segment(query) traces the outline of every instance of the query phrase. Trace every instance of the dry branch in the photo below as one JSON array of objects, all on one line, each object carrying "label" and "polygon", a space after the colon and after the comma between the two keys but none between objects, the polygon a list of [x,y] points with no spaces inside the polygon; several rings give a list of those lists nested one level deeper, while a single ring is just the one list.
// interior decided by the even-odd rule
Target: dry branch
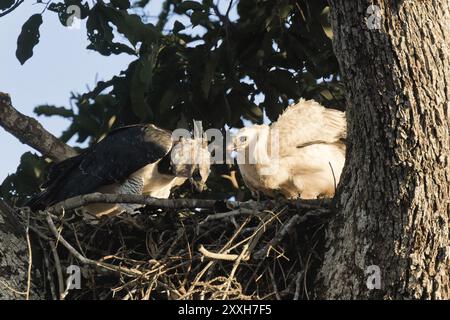
[{"label": "dry branch", "polygon": [[[241,256],[237,254],[218,253],[212,252],[208,250],[202,245],[199,248],[199,252],[204,256],[211,259],[221,260],[230,261],[235,261]],[[246,255],[242,257],[242,261],[248,261],[250,257]]]},{"label": "dry branch", "polygon": [[190,208],[213,208],[222,200],[191,199],[162,199],[144,195],[130,194],[114,194],[92,193],[67,199],[47,209],[48,212],[53,213],[61,212],[63,209],[67,211],[75,209],[94,203],[113,203],[134,204],[138,204],[161,208],[173,209]]},{"label": "dry branch", "polygon": [[38,151],[44,156],[50,158],[55,161],[61,161],[67,158],[77,155],[76,151],[43,128],[43,127],[38,121],[19,112],[12,106],[10,98],[8,94],[0,92],[0,125],[7,131],[16,137],[20,141]]},{"label": "dry branch", "polygon": [[[92,193],[67,199],[47,209],[47,211],[54,214],[62,211],[63,209],[67,211],[75,209],[94,203],[113,203],[138,204],[161,208],[172,209],[180,209],[187,208],[191,209],[200,208],[213,208],[225,202],[229,206],[233,208],[239,209],[235,214],[249,214],[251,210],[263,210],[266,208],[277,205],[277,202],[269,200],[260,202],[250,201],[244,202],[206,199],[162,199],[144,195],[130,194],[114,194]],[[324,207],[320,205],[324,200],[303,200],[289,203],[285,203],[299,209],[319,209]],[[226,217],[227,213],[217,216],[212,216],[211,220]]]},{"label": "dry branch", "polygon": [[142,273],[138,271],[129,269],[106,263],[98,261],[93,260],[85,257],[79,252],[69,243],[65,239],[58,231],[54,223],[50,214],[47,214],[46,219],[50,230],[53,234],[56,239],[72,254],[82,263],[94,266],[121,273],[131,276],[136,276],[141,277]]},{"label": "dry branch", "polygon": [[283,226],[280,231],[276,233],[275,237],[265,246],[254,254],[255,259],[261,259],[267,254],[269,250],[279,244],[284,238],[288,234],[299,224],[307,221],[310,217],[323,215],[330,212],[326,209],[315,209],[317,210],[312,210],[303,215],[295,215],[290,218]]}]

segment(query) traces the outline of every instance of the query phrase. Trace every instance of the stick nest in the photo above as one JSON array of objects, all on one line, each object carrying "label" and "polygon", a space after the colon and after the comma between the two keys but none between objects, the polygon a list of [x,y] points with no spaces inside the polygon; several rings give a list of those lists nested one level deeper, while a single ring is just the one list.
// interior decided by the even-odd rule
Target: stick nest
[{"label": "stick nest", "polygon": [[[327,201],[316,201],[313,205],[302,202],[263,202],[247,201],[234,208],[179,209],[144,207],[136,216],[124,214],[95,221],[88,221],[76,210],[56,214],[47,212],[28,213],[30,229],[42,249],[38,259],[46,271],[46,286],[50,298],[59,299],[288,299],[308,299],[321,257],[325,226],[329,213]],[[72,265],[80,266],[81,275],[81,288],[68,290],[67,282],[67,268]]]}]

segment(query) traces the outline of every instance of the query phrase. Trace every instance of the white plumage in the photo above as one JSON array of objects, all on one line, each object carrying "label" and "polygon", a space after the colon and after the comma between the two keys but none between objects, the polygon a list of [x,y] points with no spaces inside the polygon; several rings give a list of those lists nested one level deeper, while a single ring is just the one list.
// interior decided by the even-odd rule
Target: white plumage
[{"label": "white plumage", "polygon": [[320,197],[329,197],[333,196],[345,162],[345,145],[343,141],[346,136],[346,120],[344,112],[325,108],[313,100],[305,100],[301,99],[297,104],[289,106],[276,122],[269,125],[256,125],[240,129],[234,139],[234,147],[237,152],[237,159],[241,174],[248,188],[254,192],[261,192],[270,197],[281,195],[289,199],[301,198],[306,199],[314,199]]}]

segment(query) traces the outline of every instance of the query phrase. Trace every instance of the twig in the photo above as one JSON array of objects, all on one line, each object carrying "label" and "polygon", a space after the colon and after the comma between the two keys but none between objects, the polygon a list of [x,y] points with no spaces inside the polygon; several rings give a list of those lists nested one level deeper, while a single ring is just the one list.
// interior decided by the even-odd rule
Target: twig
[{"label": "twig", "polygon": [[272,285],[275,295],[277,299],[277,300],[281,300],[281,297],[278,291],[278,290],[275,279],[273,273],[270,268],[268,269],[266,270],[268,270]]},{"label": "twig", "polygon": [[226,174],[221,175],[222,178],[229,180],[232,185],[234,189],[239,189],[239,186],[236,175],[236,170],[232,170],[230,173],[230,175],[226,175]]},{"label": "twig", "polygon": [[200,223],[203,224],[210,221],[210,220],[214,220],[228,218],[233,217],[244,214],[248,215],[257,214],[261,212],[244,208],[241,208],[227,212],[218,213],[210,215],[209,215]]},{"label": "twig", "polygon": [[[46,270],[45,274],[46,274],[50,289],[50,292],[53,300],[57,300],[56,292],[52,274],[52,272],[50,272],[50,265],[49,261],[46,246],[45,248],[43,244],[41,238],[49,242],[49,238],[41,233],[40,231],[39,233],[37,233],[39,237],[38,238],[39,244],[43,251],[43,255],[44,263]],[[30,228],[35,232],[36,232],[37,228]]]},{"label": "twig", "polygon": [[58,253],[57,252],[56,247],[54,241],[50,240],[49,243],[53,256],[58,279],[59,299],[63,300],[65,296],[64,295],[65,291],[64,288],[65,288],[61,265]]},{"label": "twig", "polygon": [[25,230],[26,239],[28,251],[28,255],[29,255],[28,259],[27,280],[26,296],[26,300],[29,300],[30,294],[31,282],[32,264],[33,266],[32,254],[32,250],[29,232],[30,228],[29,226],[30,222],[30,212],[28,209],[27,214],[27,222]]},{"label": "twig", "polygon": [[329,165],[333,176],[334,184],[334,188],[336,194],[337,187],[337,183],[336,178],[333,167],[332,166],[331,162],[329,162]]},{"label": "twig", "polygon": [[318,209],[310,211],[303,215],[295,215],[289,219],[289,220],[268,244],[254,254],[254,258],[261,259],[267,254],[269,249],[276,246],[283,240],[285,236],[293,230],[297,225],[306,221],[313,216],[319,216],[325,213],[328,213],[328,210],[324,209]]},{"label": "twig", "polygon": [[88,265],[91,265],[122,273],[135,277],[139,277],[143,276],[142,272],[121,267],[114,265],[101,262],[89,259],[85,257],[81,254],[70,244],[60,235],[55,225],[54,224],[50,214],[47,214],[46,219],[50,230],[57,239],[65,248],[81,262]]},{"label": "twig", "polygon": [[[208,258],[217,260],[234,261],[239,260],[237,259],[241,256],[236,254],[220,253],[216,253],[209,251],[202,245],[200,245],[199,250],[199,252],[203,254],[203,256],[204,256]],[[249,260],[249,256],[248,254],[240,259],[243,261],[247,261]]]},{"label": "twig", "polygon": [[55,161],[60,161],[73,156],[78,155],[76,151],[43,128],[43,127],[38,121],[19,112],[12,106],[10,98],[8,94],[0,92],[0,125],[7,131],[13,135],[23,143],[28,145],[38,151],[44,156],[50,158]]},{"label": "twig", "polygon": [[300,295],[301,284],[301,280],[304,273],[303,269],[302,271],[298,272],[295,281],[295,291],[294,295],[293,300],[298,300]]},{"label": "twig", "polygon": [[[145,195],[129,194],[106,194],[97,192],[73,197],[58,203],[46,209],[47,213],[55,214],[65,210],[67,211],[75,209],[94,203],[111,203],[140,204],[159,208],[176,209],[180,209],[187,208],[191,209],[200,208],[214,208],[219,204],[226,200],[198,199],[188,199],[184,198],[174,199],[161,199]],[[245,202],[233,201],[226,201],[226,204],[235,209],[242,208],[240,209],[262,210],[274,205],[280,205],[275,201],[269,200],[260,202],[250,201]],[[318,209],[328,205],[328,199],[304,200],[286,201],[286,205],[294,207],[298,209]]]},{"label": "twig", "polygon": [[[209,261],[207,265],[198,273],[187,291],[180,299],[182,299],[186,297],[189,297],[194,291],[195,293],[195,288],[200,282],[200,280],[203,276],[218,260],[211,260],[213,261]],[[250,220],[248,217],[242,224],[241,226],[233,235],[222,248],[219,252],[220,253],[226,252],[227,250],[233,242],[238,236]]]},{"label": "twig", "polygon": [[27,293],[25,290],[24,292],[16,290],[8,285],[8,284],[1,279],[0,280],[0,284],[4,286],[7,289],[18,295],[22,295],[26,296],[27,294]]},{"label": "twig", "polygon": [[58,213],[63,209],[67,211],[82,207],[92,203],[112,203],[139,204],[162,208],[180,209],[183,208],[212,208],[216,206],[220,200],[192,199],[160,199],[145,195],[127,194],[114,194],[93,193],[70,198],[54,205],[46,210],[50,213]]},{"label": "twig", "polygon": [[237,258],[234,264],[231,272],[227,280],[227,284],[226,288],[224,292],[223,299],[226,299],[227,296],[233,279],[237,269],[241,261],[245,261],[246,257],[248,260],[249,256],[248,250],[249,248],[248,244],[244,244],[241,252]]}]

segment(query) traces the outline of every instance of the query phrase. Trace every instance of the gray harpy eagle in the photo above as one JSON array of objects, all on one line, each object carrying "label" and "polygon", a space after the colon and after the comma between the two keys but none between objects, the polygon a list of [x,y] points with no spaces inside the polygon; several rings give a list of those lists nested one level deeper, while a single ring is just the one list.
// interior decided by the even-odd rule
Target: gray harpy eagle
[{"label": "gray harpy eagle", "polygon": [[298,103],[288,107],[278,120],[270,125],[256,125],[239,129],[233,140],[233,147],[237,153],[238,163],[241,174],[246,185],[252,192],[260,192],[270,197],[281,195],[289,199],[301,198],[306,199],[314,199],[320,197],[332,197],[335,192],[335,187],[339,181],[345,159],[346,118],[344,112],[325,108],[315,101],[301,99]]},{"label": "gray harpy eagle", "polygon": [[[123,127],[113,130],[102,140],[92,146],[80,155],[67,159],[52,166],[46,182],[42,186],[44,190],[29,200],[27,204],[32,210],[41,210],[68,198],[94,192],[128,194],[144,194],[159,198],[168,198],[172,188],[182,184],[188,179],[198,191],[203,190],[207,178],[210,172],[210,155],[205,141],[201,138],[182,138],[178,140],[174,139],[171,132],[150,124],[146,125],[135,125]],[[99,216],[132,210],[139,206],[104,204],[92,204],[84,208],[85,212],[92,215]]]}]

